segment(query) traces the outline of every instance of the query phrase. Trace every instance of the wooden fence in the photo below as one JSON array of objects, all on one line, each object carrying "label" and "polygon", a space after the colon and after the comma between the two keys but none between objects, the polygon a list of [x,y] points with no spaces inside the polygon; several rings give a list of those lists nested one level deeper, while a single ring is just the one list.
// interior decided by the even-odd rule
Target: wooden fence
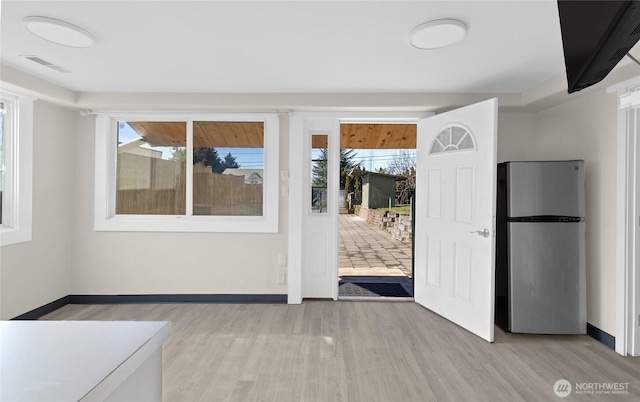
[{"label": "wooden fence", "polygon": [[[117,214],[139,214],[182,215],[186,213],[186,166],[184,162],[149,157],[126,153],[121,153],[118,158],[117,199]],[[243,176],[237,176],[217,174],[201,164],[195,164],[193,175],[193,215],[204,215],[259,216],[263,214],[263,184],[245,184]]]},{"label": "wooden fence", "polygon": [[222,215],[245,216],[260,216],[263,212],[263,184],[245,184],[245,177],[212,173],[211,169],[197,163],[194,167],[193,211],[194,215]]}]

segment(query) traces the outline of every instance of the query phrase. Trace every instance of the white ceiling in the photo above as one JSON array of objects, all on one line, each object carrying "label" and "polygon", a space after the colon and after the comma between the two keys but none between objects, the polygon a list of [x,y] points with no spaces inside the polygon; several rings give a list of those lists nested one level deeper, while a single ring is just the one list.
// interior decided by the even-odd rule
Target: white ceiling
[{"label": "white ceiling", "polygon": [[[1,29],[0,58],[3,63],[75,91],[88,92],[487,92],[522,92],[565,71],[556,0],[520,1],[331,1],[244,2],[240,1],[3,1],[1,5]],[[97,38],[96,46],[86,49],[68,48],[42,40],[24,29],[20,19],[31,15],[57,18],[85,28]],[[423,22],[441,18],[460,18],[468,27],[468,37],[448,48],[428,51],[413,49],[408,42],[409,31]],[[25,59],[22,55],[35,55],[72,72],[59,73]]]}]

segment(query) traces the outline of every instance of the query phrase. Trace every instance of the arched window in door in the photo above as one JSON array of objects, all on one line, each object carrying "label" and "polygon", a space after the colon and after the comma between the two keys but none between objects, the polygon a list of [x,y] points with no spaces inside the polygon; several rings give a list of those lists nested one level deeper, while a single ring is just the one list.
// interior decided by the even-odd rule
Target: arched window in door
[{"label": "arched window in door", "polygon": [[437,135],[432,144],[430,150],[430,154],[434,154],[446,152],[469,150],[476,150],[475,142],[470,131],[461,126],[455,125],[446,128]]}]

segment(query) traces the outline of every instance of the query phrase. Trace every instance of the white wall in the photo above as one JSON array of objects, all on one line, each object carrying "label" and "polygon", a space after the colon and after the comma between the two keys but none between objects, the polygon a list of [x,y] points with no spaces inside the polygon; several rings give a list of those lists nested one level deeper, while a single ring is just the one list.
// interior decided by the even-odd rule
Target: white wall
[{"label": "white wall", "polygon": [[73,176],[75,155],[73,142],[75,138],[78,113],[37,99],[34,104],[33,160],[33,228],[32,241],[0,247],[1,305],[0,319],[9,319],[63,297],[69,294],[69,274],[71,247],[70,238],[71,228],[69,224],[73,215]]},{"label": "white wall", "polygon": [[523,160],[527,158],[529,150],[523,143],[523,139],[530,139],[535,136],[536,130],[536,115],[533,113],[527,113],[505,112],[500,111],[498,114],[498,128],[497,159],[498,163],[513,160]]},{"label": "white wall", "polygon": [[[1,318],[10,318],[69,294],[228,293],[249,293],[286,294],[287,286],[277,284],[277,255],[287,253],[288,201],[281,196],[279,224],[280,232],[276,234],[117,233],[93,231],[94,117],[78,117],[77,112],[40,101],[35,103],[34,233],[32,242],[3,247],[0,252],[1,274]],[[614,95],[606,95],[603,89],[586,94],[575,94],[571,101],[537,112],[526,113],[500,112],[499,117],[498,161],[585,158],[587,171],[587,218],[588,322],[615,336],[615,165],[616,101]],[[280,169],[288,169],[289,120],[283,116],[280,127]],[[366,104],[365,95],[357,100]]]},{"label": "white wall", "polygon": [[[287,199],[280,197],[279,233],[273,234],[110,232],[95,232],[93,228],[94,194],[94,170],[95,116],[81,117],[75,141],[76,165],[84,168],[75,170],[75,211],[73,225],[73,241],[71,265],[71,294],[103,295],[122,294],[287,294],[287,286],[276,284],[278,255],[287,253]],[[280,168],[288,167],[288,118],[284,115],[280,120]]]},{"label": "white wall", "polygon": [[[515,114],[501,117],[508,129],[499,128],[499,160],[547,160],[584,159],[586,172],[586,212],[587,230],[586,234],[587,270],[587,322],[615,336],[615,287],[616,153],[617,107],[615,94],[609,95],[602,89],[586,95],[574,94],[573,100],[536,113]],[[515,129],[520,122],[527,127],[523,130]]]}]

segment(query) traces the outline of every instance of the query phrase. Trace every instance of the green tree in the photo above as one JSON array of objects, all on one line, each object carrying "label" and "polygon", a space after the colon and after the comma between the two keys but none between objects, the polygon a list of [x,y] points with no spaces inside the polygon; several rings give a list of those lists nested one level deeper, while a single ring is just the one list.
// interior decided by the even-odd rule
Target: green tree
[{"label": "green tree", "polygon": [[[321,187],[326,187],[327,183],[327,167],[328,153],[327,149],[321,149],[318,157],[313,160],[312,173],[312,182],[314,186]],[[345,189],[346,183],[346,178],[351,172],[355,168],[360,165],[353,160],[358,154],[352,149],[340,149],[340,189]]]},{"label": "green tree", "polygon": [[[212,169],[212,172],[217,173],[222,173],[227,168],[238,168],[240,167],[235,158],[230,152],[222,159],[219,157],[216,149],[211,147],[211,148],[204,147],[202,148],[193,148],[193,164],[201,164]],[[186,162],[186,148],[180,147],[174,147],[172,153],[171,160]]]},{"label": "green tree", "polygon": [[345,189],[346,185],[346,178],[359,163],[355,163],[354,159],[357,155],[356,151],[352,149],[340,149],[340,189]]},{"label": "green tree", "polygon": [[328,152],[326,148],[324,149],[320,149],[319,155],[312,160],[312,185],[315,187],[327,188],[327,168]]},{"label": "green tree", "polygon": [[205,147],[201,148],[193,148],[193,164],[199,163],[211,168],[213,173],[221,173],[225,170],[222,166],[222,161],[218,155],[217,150],[212,147]]},{"label": "green tree", "polygon": [[230,152],[224,157],[223,164],[224,168],[239,168],[239,164],[236,161],[236,157],[234,157]]},{"label": "green tree", "polygon": [[362,177],[363,171],[360,166],[356,166],[355,168],[350,171],[345,178],[345,205],[349,205],[348,201],[351,197],[352,202],[352,206],[361,203],[361,195]]},{"label": "green tree", "polygon": [[361,204],[362,180],[362,176],[367,173],[365,169],[360,166],[355,166],[345,178],[345,183],[346,197],[350,193],[354,193],[353,202],[354,200],[354,204]]},{"label": "green tree", "polygon": [[359,166],[357,166],[353,171],[352,175],[353,175],[354,190],[357,191],[362,191],[362,176],[367,173],[366,169]]}]

